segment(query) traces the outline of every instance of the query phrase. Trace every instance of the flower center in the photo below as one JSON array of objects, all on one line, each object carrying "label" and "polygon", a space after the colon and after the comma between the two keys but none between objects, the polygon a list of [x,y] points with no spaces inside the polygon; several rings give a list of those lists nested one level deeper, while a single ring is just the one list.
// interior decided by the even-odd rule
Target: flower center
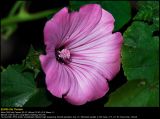
[{"label": "flower center", "polygon": [[59,55],[58,56],[64,60],[66,59],[70,59],[70,51],[68,49],[64,49],[60,51],[58,51]]},{"label": "flower center", "polygon": [[71,58],[70,51],[69,50],[64,48],[65,49],[60,50],[62,49],[57,50],[56,53],[57,60],[61,63],[65,63],[66,64],[70,62],[70,56]]}]

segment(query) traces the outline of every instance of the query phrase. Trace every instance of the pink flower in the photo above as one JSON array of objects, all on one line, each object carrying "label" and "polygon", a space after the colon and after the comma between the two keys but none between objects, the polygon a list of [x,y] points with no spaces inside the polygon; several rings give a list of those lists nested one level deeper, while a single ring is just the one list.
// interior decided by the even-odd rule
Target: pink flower
[{"label": "pink flower", "polygon": [[46,81],[47,89],[56,97],[63,98],[72,104],[76,105],[80,105],[84,104],[88,101],[92,101],[98,99],[102,97],[106,94],[109,89],[108,82],[119,72],[120,68],[120,51],[123,39],[121,33],[118,32],[113,34],[112,33],[114,26],[114,19],[112,15],[108,12],[101,8],[101,6],[96,4],[87,4],[89,5],[82,6],[78,12],[74,12],[68,13],[68,9],[66,7],[60,10],[58,13],[54,15],[52,19],[47,22],[44,28],[44,40],[46,47],[46,55],[41,55],[40,59],[43,70],[46,75]]}]

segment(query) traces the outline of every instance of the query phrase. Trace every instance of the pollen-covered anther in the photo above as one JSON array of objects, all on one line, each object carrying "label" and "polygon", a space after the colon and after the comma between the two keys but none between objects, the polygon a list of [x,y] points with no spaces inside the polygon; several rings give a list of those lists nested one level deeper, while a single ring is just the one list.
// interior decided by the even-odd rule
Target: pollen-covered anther
[{"label": "pollen-covered anther", "polygon": [[64,60],[69,60],[70,58],[70,51],[68,49],[64,49],[60,51],[58,51],[59,55],[58,56]]}]

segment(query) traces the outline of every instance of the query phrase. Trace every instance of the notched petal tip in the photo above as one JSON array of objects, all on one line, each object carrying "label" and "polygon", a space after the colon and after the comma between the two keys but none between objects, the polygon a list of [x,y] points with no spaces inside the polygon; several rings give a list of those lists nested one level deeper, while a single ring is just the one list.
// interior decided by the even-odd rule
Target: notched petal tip
[{"label": "notched petal tip", "polygon": [[45,55],[40,55],[39,58],[39,59],[42,64],[45,60]]},{"label": "notched petal tip", "polygon": [[91,14],[99,13],[97,15],[101,16],[102,14],[102,9],[100,5],[98,4],[86,4],[88,5],[81,6],[79,10],[79,13],[84,14],[82,13],[86,14],[90,14],[93,13]]},{"label": "notched petal tip", "polygon": [[64,14],[68,14],[68,9],[69,8],[65,7],[60,10],[60,11],[53,15],[53,18],[52,16],[51,21],[52,21],[56,18],[54,17],[59,17]]},{"label": "notched petal tip", "polygon": [[45,55],[40,55],[39,58],[43,71],[44,70],[45,72],[44,67],[45,62],[46,64]]},{"label": "notched petal tip", "polygon": [[120,47],[121,49],[121,45],[123,44],[123,37],[121,33],[120,32],[116,32],[115,34],[118,41],[119,41]]},{"label": "notched petal tip", "polygon": [[[104,18],[106,21],[114,23],[115,21],[115,20],[112,14],[104,9],[102,9],[103,20]],[[114,25],[114,24],[113,23],[113,25]]]},{"label": "notched petal tip", "polygon": [[86,4],[88,5],[84,5],[80,7],[80,10],[84,9],[95,8],[101,9],[101,6],[98,4]]},{"label": "notched petal tip", "polygon": [[122,40],[123,42],[123,37],[121,33],[122,32],[116,32],[118,38]]}]

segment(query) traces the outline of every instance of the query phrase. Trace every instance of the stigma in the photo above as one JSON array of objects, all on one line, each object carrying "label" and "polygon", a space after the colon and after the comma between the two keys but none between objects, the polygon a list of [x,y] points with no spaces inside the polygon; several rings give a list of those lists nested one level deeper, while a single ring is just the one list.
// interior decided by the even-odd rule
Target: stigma
[{"label": "stigma", "polygon": [[71,57],[70,50],[63,48],[65,49],[58,49],[56,52],[56,56],[57,58],[56,59],[61,63],[68,64],[70,61]]},{"label": "stigma", "polygon": [[62,49],[62,50],[57,52],[59,53],[58,57],[62,58],[64,60],[69,60],[70,58],[70,51],[67,49]]}]

